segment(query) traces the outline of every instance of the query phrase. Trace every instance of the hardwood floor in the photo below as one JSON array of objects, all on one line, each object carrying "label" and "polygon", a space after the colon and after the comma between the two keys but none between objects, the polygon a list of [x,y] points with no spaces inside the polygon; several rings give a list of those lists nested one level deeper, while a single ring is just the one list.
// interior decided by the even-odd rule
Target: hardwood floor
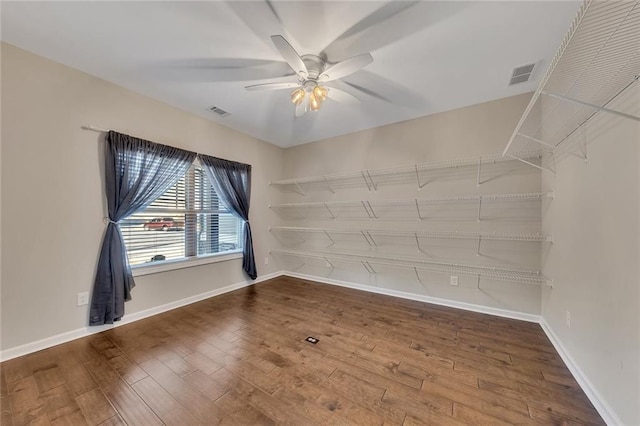
[{"label": "hardwood floor", "polygon": [[[2,408],[2,425],[89,424],[93,425],[290,424],[389,425],[532,424],[604,424],[537,324],[511,320],[289,278],[281,277],[272,280],[0,364]],[[319,339],[317,345],[304,341],[309,335]]]}]

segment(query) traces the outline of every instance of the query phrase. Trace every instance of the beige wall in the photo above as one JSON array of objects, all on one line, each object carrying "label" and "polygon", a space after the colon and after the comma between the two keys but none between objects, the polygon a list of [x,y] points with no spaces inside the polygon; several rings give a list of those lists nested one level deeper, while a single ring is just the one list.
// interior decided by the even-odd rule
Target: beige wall
[{"label": "beige wall", "polygon": [[[588,164],[574,157],[562,156],[556,162],[557,178],[544,174],[544,187],[555,192],[554,199],[543,217],[543,229],[554,235],[554,245],[550,248],[545,264],[545,273],[554,278],[554,289],[543,293],[542,310],[543,317],[564,348],[623,424],[634,425],[640,424],[640,202],[640,123],[602,113],[592,119],[567,149],[582,153],[582,142],[587,142]],[[640,116],[640,87],[637,83],[611,107]],[[566,312],[570,312],[570,328],[566,322]]]},{"label": "beige wall", "polygon": [[418,162],[425,162],[464,158],[501,153],[532,94],[521,95],[393,124],[325,140],[289,148],[285,150],[285,176],[292,177],[318,175],[371,168],[382,168],[407,165]]},{"label": "beige wall", "polygon": [[[275,272],[275,265],[265,266],[263,262],[273,239],[267,227],[278,220],[266,206],[278,195],[267,184],[282,173],[282,149],[189,114],[78,71],[34,55],[6,44],[2,44],[2,299],[2,335],[1,346],[3,350],[87,326],[88,306],[76,307],[76,293],[91,291],[100,242],[105,226],[102,219],[105,215],[101,161],[104,135],[80,129],[82,125],[93,125],[112,129],[147,139],[207,154],[253,164],[253,181],[250,218],[252,224],[259,275]],[[125,304],[129,314],[244,281],[240,259],[231,261],[137,277],[132,302]]]},{"label": "beige wall", "polygon": [[[525,94],[352,134],[286,149],[284,159],[286,177],[301,177],[379,168],[410,165],[415,163],[468,158],[501,153],[531,95]],[[480,291],[475,277],[460,276],[460,287],[450,287],[448,274],[421,274],[423,283],[418,283],[413,270],[386,270],[374,275],[368,274],[361,265],[342,265],[334,270],[309,261],[296,272],[417,295],[434,297],[536,315],[540,313],[540,286],[482,279]],[[487,182],[478,187],[476,183],[476,169],[472,167],[453,178],[444,174],[420,190],[415,182],[399,185],[380,185],[377,191],[369,192],[365,186],[337,190],[335,195],[325,191],[313,191],[304,196],[288,193],[285,198],[289,202],[369,200],[396,200],[458,195],[536,192],[540,190],[541,179],[539,170],[515,161],[509,172],[493,175],[487,170],[481,178]],[[402,221],[367,220],[363,221],[289,220],[287,224],[303,227],[365,229],[399,229],[417,231],[519,232],[528,233],[540,232],[540,201],[527,206],[521,217],[528,216],[533,207],[537,216],[523,220],[501,220],[490,216],[478,224],[471,210],[470,221],[438,220],[419,221],[414,216]],[[490,242],[483,244],[482,256],[476,256],[476,241],[434,241],[426,254],[420,258],[460,263],[500,266],[512,269],[538,270],[540,266],[540,243]],[[421,256],[414,245],[402,246],[391,243],[386,247],[371,248],[368,252],[400,257]],[[328,246],[327,241],[318,241],[315,248],[324,246],[327,250],[352,251],[363,250],[364,239],[348,247]],[[273,255],[285,270],[300,266],[300,260]],[[303,248],[313,245],[313,240],[292,247]],[[283,245],[291,247],[290,240],[281,240]]]}]

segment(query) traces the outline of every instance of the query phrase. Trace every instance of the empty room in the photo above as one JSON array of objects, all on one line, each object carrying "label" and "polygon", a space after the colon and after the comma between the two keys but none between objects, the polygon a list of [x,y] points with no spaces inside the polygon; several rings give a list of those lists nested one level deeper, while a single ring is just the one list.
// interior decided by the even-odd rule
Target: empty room
[{"label": "empty room", "polygon": [[1,1],[0,6],[1,135],[0,144],[0,423],[4,425],[514,425],[640,425],[640,0],[528,1],[345,1],[281,0],[180,1]]}]

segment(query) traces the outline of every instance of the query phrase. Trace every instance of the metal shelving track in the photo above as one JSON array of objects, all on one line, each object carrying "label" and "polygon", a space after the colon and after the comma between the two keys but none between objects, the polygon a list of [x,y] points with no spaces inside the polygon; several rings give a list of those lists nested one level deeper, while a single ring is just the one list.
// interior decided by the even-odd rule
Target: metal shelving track
[{"label": "metal shelving track", "polygon": [[[477,185],[484,183],[481,178],[482,171],[488,167],[512,161],[513,159],[498,154],[473,158],[421,163],[405,166],[390,168],[362,170],[358,171],[279,180],[270,182],[270,185],[284,192],[295,192],[306,196],[305,190],[326,190],[335,193],[335,189],[344,186],[366,186],[370,192],[376,190],[380,183],[401,182],[408,182],[415,181],[419,188],[426,186],[430,180],[426,178],[430,172],[442,171],[444,172],[458,170],[471,167],[477,170]],[[521,153],[522,157],[532,163],[543,155],[539,148],[525,153]]]},{"label": "metal shelving track", "polygon": [[478,286],[480,278],[529,284],[552,286],[552,281],[538,271],[528,271],[482,266],[469,265],[421,260],[397,258],[359,254],[337,253],[315,251],[315,252],[291,250],[271,250],[269,254],[276,254],[295,257],[305,263],[301,258],[314,259],[324,261],[329,267],[334,268],[333,262],[343,262],[361,264],[369,274],[377,274],[374,265],[413,270],[418,280],[422,283],[418,271],[426,271],[439,273],[472,276],[478,278]]},{"label": "metal shelving track", "polygon": [[[573,146],[580,129],[597,113],[602,112],[633,120],[640,121],[640,117],[615,109],[612,105],[617,98],[640,79],[640,0],[618,1],[587,0],[582,5],[567,34],[502,153],[505,157],[526,161],[524,155],[534,147],[553,154],[560,152],[586,159],[586,145],[577,154]],[[544,170],[555,173],[550,167],[540,167]]]}]

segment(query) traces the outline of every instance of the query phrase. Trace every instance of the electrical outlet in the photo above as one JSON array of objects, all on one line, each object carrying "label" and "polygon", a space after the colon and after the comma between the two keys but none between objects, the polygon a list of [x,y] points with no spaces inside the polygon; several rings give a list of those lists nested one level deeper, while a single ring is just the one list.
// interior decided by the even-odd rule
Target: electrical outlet
[{"label": "electrical outlet", "polygon": [[267,255],[264,259],[264,265],[268,265],[269,263],[269,259]]},{"label": "electrical outlet", "polygon": [[565,318],[566,316],[566,324],[569,329],[571,326],[571,316],[570,311],[567,310],[566,313]]},{"label": "electrical outlet", "polygon": [[77,306],[79,306],[88,305],[89,301],[89,294],[88,292],[84,292],[82,293],[78,293],[77,296]]},{"label": "electrical outlet", "polygon": [[453,286],[458,286],[458,276],[452,276],[454,275],[450,276],[450,285]]}]

